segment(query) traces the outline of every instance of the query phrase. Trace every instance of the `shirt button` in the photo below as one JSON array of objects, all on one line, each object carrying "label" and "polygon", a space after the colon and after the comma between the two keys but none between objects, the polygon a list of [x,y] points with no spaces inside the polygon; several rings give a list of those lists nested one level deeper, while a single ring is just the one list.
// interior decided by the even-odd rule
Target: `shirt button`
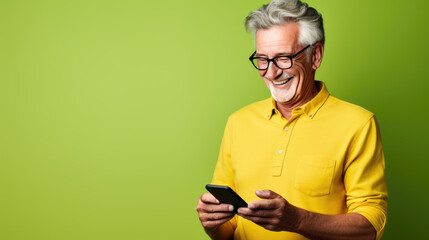
[{"label": "shirt button", "polygon": [[279,150],[278,153],[281,154],[283,153],[283,150]]},{"label": "shirt button", "polygon": [[288,131],[289,129],[289,127],[286,127],[285,130]]},{"label": "shirt button", "polygon": [[312,114],[310,114],[309,117],[312,117]]}]

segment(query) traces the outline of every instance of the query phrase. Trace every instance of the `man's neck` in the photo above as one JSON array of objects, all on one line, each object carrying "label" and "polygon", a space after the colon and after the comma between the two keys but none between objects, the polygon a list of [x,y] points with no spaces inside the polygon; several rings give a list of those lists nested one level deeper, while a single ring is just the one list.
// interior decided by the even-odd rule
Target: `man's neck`
[{"label": "man's neck", "polygon": [[303,105],[311,100],[318,94],[319,90],[315,82],[314,83],[310,91],[305,95],[303,97],[301,100],[295,103],[289,104],[291,103],[282,103],[276,102],[276,104],[277,108],[284,118],[289,119],[291,118],[293,109]]}]

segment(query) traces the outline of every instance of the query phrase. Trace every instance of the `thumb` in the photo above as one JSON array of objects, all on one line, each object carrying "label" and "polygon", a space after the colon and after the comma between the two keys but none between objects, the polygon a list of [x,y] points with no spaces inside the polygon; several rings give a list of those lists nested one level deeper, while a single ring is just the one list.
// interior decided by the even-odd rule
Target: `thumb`
[{"label": "thumb", "polygon": [[263,199],[273,199],[278,197],[281,196],[276,193],[270,190],[256,190],[255,193],[257,196]]}]

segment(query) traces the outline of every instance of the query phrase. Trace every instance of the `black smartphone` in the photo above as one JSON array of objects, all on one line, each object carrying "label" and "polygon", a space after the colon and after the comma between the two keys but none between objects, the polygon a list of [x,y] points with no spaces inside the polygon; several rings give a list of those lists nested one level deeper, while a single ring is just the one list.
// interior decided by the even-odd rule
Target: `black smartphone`
[{"label": "black smartphone", "polygon": [[218,202],[230,204],[234,206],[234,211],[236,212],[239,207],[247,207],[247,203],[233,190],[229,187],[228,186],[216,185],[206,184],[206,188],[214,197],[220,201]]}]

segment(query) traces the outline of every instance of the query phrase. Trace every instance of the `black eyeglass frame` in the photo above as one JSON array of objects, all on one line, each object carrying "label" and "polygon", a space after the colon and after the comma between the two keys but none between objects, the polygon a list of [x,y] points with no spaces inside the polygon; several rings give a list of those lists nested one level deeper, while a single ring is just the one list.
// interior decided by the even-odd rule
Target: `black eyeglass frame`
[{"label": "black eyeglass frame", "polygon": [[[293,64],[293,58],[297,57],[299,55],[311,46],[313,45],[310,45],[312,44],[308,45],[297,53],[293,55],[285,55],[277,56],[271,59],[263,57],[254,57],[256,53],[256,50],[249,58],[249,59],[254,67],[259,70],[266,70],[269,68],[270,62],[273,62],[277,68],[282,69],[288,69],[292,68]],[[276,59],[284,57],[282,58],[286,57],[289,58],[291,63],[290,67],[286,68],[282,68],[278,66],[275,60]],[[262,69],[257,67],[253,61],[253,59],[264,59],[268,62],[267,67]]]}]

